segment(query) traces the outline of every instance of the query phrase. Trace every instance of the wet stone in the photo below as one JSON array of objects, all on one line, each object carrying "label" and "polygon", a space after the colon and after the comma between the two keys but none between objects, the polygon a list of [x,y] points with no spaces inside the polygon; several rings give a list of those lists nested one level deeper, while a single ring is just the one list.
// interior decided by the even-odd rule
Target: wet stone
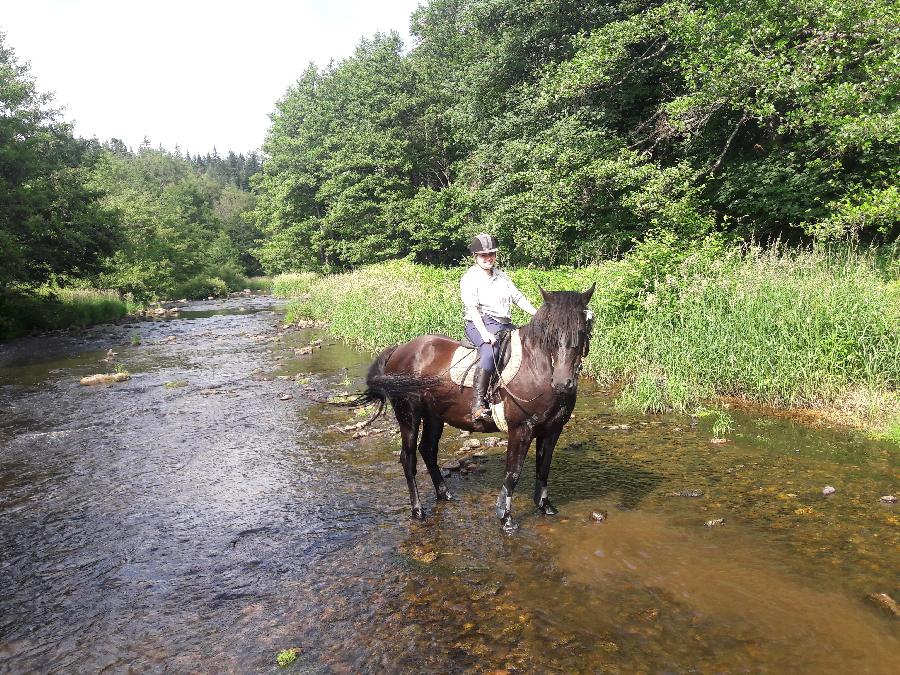
[{"label": "wet stone", "polygon": [[893,504],[897,502],[897,497],[893,495],[885,495],[880,498],[880,502],[887,504]]},{"label": "wet stone", "polygon": [[822,490],[823,497],[824,496],[829,496],[835,493],[836,489],[832,486],[825,486]]},{"label": "wet stone", "polygon": [[725,518],[715,518],[717,519],[712,519],[705,522],[705,526],[709,528],[720,527],[725,524]]},{"label": "wet stone", "polygon": [[452,471],[458,471],[462,468],[462,463],[457,460],[449,460],[443,464],[441,468],[445,470]]},{"label": "wet stone", "polygon": [[873,593],[867,596],[869,600],[884,611],[895,617],[900,616],[900,607],[896,601],[887,593]]},{"label": "wet stone", "polygon": [[604,522],[608,517],[608,512],[600,510],[602,511],[592,511],[591,516],[592,521],[597,522]]},{"label": "wet stone", "polygon": [[674,491],[669,493],[668,492],[669,496],[677,497],[694,498],[698,498],[703,496],[703,491],[699,489],[686,489],[688,490]]}]

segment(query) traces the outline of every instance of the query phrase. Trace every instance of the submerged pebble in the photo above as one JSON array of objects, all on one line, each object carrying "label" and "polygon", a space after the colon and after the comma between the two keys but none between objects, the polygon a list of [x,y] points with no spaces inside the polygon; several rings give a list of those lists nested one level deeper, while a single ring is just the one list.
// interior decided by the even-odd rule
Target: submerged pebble
[{"label": "submerged pebble", "polygon": [[836,491],[834,487],[832,486],[825,486],[822,490],[822,491],[823,496],[828,496],[835,493]]},{"label": "submerged pebble", "polygon": [[601,522],[605,521],[608,517],[607,511],[593,511],[591,514],[591,519],[596,522]]},{"label": "submerged pebble", "polygon": [[684,490],[671,492],[670,491],[669,496],[683,497],[690,498],[695,498],[702,497],[704,493],[699,489],[688,489]]},{"label": "submerged pebble", "polygon": [[882,503],[892,504],[897,502],[897,497],[893,495],[886,495],[879,498]]},{"label": "submerged pebble", "polygon": [[705,526],[710,528],[723,526],[725,523],[725,518],[717,518],[715,519],[709,520],[705,522]]},{"label": "submerged pebble", "polygon": [[900,607],[896,601],[887,593],[873,593],[867,596],[869,600],[885,611],[896,617],[900,615]]}]

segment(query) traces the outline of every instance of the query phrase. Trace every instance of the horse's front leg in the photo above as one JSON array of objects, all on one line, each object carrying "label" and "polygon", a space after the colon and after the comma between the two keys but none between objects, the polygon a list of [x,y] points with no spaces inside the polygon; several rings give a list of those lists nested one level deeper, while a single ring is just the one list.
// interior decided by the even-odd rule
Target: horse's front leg
[{"label": "horse's front leg", "polygon": [[512,520],[511,511],[511,504],[512,494],[520,478],[525,458],[532,439],[532,430],[526,425],[510,427],[506,460],[506,473],[497,502],[496,513],[502,524],[504,531],[511,533],[518,529],[518,525]]},{"label": "horse's front leg", "polygon": [[551,503],[548,497],[548,479],[554,450],[561,433],[561,429],[546,436],[538,436],[536,440],[536,480],[533,498],[536,505],[544,515],[555,515],[559,512]]}]

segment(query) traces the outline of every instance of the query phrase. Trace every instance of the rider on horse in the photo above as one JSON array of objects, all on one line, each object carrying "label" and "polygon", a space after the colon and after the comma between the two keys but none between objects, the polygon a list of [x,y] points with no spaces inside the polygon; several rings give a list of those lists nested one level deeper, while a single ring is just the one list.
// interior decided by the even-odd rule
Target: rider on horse
[{"label": "rider on horse", "polygon": [[461,278],[460,287],[466,322],[465,335],[478,348],[480,360],[474,371],[474,392],[472,410],[473,420],[490,419],[491,415],[486,399],[489,382],[495,368],[495,356],[496,334],[505,329],[511,330],[516,327],[511,324],[510,305],[514,304],[533,316],[537,311],[506,274],[495,265],[499,242],[493,235],[482,233],[473,237],[469,249],[474,256],[475,262]]}]

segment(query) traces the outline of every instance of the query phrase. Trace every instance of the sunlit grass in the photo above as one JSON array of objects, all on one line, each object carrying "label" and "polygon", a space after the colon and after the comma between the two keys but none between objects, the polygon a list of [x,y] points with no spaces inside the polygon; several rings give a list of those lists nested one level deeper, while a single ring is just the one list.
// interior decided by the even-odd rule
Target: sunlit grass
[{"label": "sunlit grass", "polygon": [[115,291],[84,288],[69,288],[53,289],[45,287],[28,293],[11,294],[0,299],[0,339],[6,339],[20,335],[30,330],[49,330],[87,325],[117,320],[138,307],[134,303],[130,303]]},{"label": "sunlit grass", "polygon": [[293,298],[301,296],[308,291],[309,287],[319,279],[318,275],[307,272],[293,273],[279,274],[272,278],[271,289],[271,293],[276,296],[286,298]]}]

